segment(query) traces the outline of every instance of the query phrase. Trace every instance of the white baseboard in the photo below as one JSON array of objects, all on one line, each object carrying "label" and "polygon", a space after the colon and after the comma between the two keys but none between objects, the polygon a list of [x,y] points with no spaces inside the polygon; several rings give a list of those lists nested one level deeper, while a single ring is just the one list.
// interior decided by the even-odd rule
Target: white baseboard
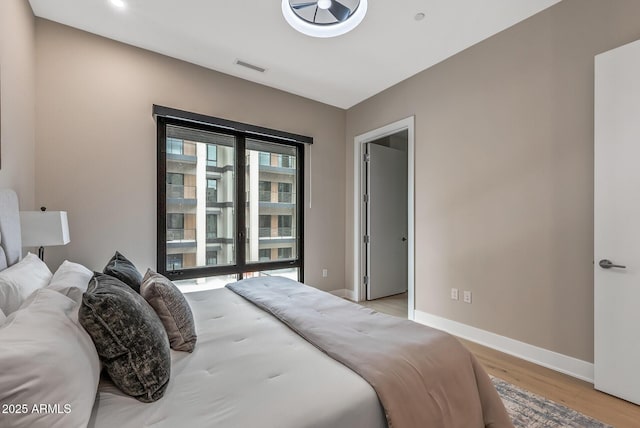
[{"label": "white baseboard", "polygon": [[355,295],[353,291],[354,290],[346,289],[339,289],[337,290],[333,290],[328,292],[339,297],[349,299],[347,300],[355,301]]},{"label": "white baseboard", "polygon": [[594,367],[591,363],[519,341],[484,330],[424,312],[415,310],[415,321],[422,324],[445,331],[456,336],[500,351],[539,365],[571,376],[588,382],[593,383]]}]

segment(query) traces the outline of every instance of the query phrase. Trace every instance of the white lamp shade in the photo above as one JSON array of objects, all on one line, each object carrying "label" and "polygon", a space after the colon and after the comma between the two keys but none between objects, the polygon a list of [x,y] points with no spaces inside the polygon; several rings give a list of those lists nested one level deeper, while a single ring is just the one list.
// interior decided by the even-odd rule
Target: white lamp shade
[{"label": "white lamp shade", "polygon": [[66,211],[24,211],[20,212],[22,243],[23,247],[43,247],[50,246],[65,245],[70,242],[69,231]]}]

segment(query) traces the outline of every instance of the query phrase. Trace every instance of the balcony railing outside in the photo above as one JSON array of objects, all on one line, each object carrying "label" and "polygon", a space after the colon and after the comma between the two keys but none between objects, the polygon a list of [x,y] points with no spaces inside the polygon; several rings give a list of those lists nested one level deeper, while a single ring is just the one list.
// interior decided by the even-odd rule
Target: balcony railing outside
[{"label": "balcony railing outside", "polygon": [[292,235],[292,228],[290,227],[278,227],[278,236],[281,237],[291,237]]},{"label": "balcony railing outside", "polygon": [[180,241],[189,240],[191,241],[196,239],[196,229],[167,229],[167,242],[174,241]]},{"label": "balcony railing outside", "polygon": [[271,191],[259,191],[259,201],[262,202],[270,202],[271,200]]},{"label": "balcony railing outside", "polygon": [[278,195],[278,202],[283,203],[292,203],[292,192],[279,192]]},{"label": "balcony railing outside", "polygon": [[167,198],[176,199],[196,199],[196,186],[188,186],[171,184],[167,184],[166,193]]},{"label": "balcony railing outside", "polygon": [[260,227],[259,230],[259,237],[271,237],[271,228],[269,227]]}]

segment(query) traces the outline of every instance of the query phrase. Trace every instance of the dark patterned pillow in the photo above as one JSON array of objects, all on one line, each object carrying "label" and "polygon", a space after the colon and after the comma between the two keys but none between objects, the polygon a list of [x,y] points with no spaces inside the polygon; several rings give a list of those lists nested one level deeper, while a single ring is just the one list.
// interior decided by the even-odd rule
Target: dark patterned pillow
[{"label": "dark patterned pillow", "polygon": [[148,268],[140,288],[140,293],[156,312],[164,326],[169,338],[170,346],[173,350],[192,352],[195,346],[197,338],[193,316],[189,305],[181,291],[168,279],[162,275]]},{"label": "dark patterned pillow", "polygon": [[168,338],[161,321],[148,303],[128,286],[114,277],[96,272],[90,281],[87,291],[83,295],[82,303],[79,309],[79,321],[92,338],[101,361],[115,385],[125,393],[143,402],[153,402],[162,397],[168,385],[171,367],[171,362]]},{"label": "dark patterned pillow", "polygon": [[142,276],[133,263],[120,253],[116,251],[115,255],[111,258],[103,270],[103,273],[116,278],[128,285],[139,293],[142,280]]}]

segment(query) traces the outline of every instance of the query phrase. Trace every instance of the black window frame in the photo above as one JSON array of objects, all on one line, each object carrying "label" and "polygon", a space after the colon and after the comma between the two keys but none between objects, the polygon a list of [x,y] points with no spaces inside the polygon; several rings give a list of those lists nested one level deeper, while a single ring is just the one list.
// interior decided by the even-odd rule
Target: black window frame
[{"label": "black window frame", "polygon": [[[173,280],[236,274],[239,280],[246,273],[294,268],[298,268],[298,281],[304,282],[304,204],[305,152],[304,145],[313,143],[313,138],[215,118],[154,105],[157,129],[157,259],[156,267],[158,272]],[[168,271],[166,264],[167,251],[166,230],[167,213],[166,208],[166,191],[167,157],[166,128],[168,125],[172,125],[225,134],[235,137],[235,179],[236,189],[235,202],[236,221],[235,252],[235,264],[231,265],[193,267]],[[296,148],[296,180],[297,195],[296,232],[297,250],[295,259],[281,261],[275,260],[267,262],[247,262],[246,247],[247,240],[246,209],[247,205],[246,188],[246,139],[262,141]]]}]

